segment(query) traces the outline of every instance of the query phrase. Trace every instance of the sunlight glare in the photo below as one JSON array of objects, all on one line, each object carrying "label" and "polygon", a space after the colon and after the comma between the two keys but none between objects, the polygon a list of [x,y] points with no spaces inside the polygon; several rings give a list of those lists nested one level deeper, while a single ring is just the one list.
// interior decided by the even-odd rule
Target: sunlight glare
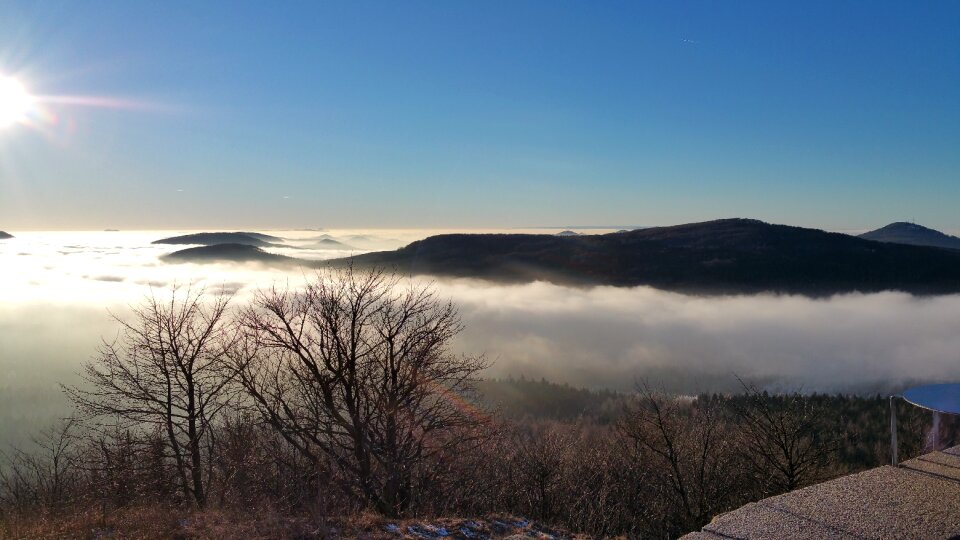
[{"label": "sunlight glare", "polygon": [[34,97],[29,94],[21,82],[12,77],[0,75],[0,129],[9,127],[26,120],[34,106]]}]

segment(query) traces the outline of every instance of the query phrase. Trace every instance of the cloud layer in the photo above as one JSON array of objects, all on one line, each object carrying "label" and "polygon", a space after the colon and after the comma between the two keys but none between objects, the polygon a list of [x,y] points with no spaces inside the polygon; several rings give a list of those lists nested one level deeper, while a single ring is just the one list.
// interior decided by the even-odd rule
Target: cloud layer
[{"label": "cloud layer", "polygon": [[[466,328],[455,344],[458,351],[486,355],[495,362],[488,375],[541,377],[582,386],[629,390],[641,377],[677,392],[737,389],[736,375],[773,388],[865,392],[896,390],[911,382],[960,380],[960,296],[920,298],[898,293],[838,296],[824,299],[771,295],[716,297],[688,296],[645,288],[569,288],[549,284],[497,285],[471,280],[439,280],[434,286],[459,306]],[[305,276],[296,270],[290,272],[240,265],[165,265],[157,259],[167,248],[148,244],[165,233],[145,233],[125,236],[114,233],[23,236],[0,247],[0,436],[13,423],[35,424],[32,415],[63,409],[56,383],[71,382],[81,362],[93,355],[100,340],[117,332],[106,310],[122,313],[128,304],[138,302],[152,287],[162,289],[172,283],[206,285],[213,291],[238,292],[238,302],[257,287],[279,282],[295,286]]]},{"label": "cloud layer", "polygon": [[474,352],[485,351],[499,360],[493,373],[543,377],[584,385],[628,389],[641,377],[680,391],[732,389],[738,385],[735,375],[779,388],[815,391],[880,391],[918,380],[950,380],[960,377],[960,296],[921,298],[899,293],[836,296],[828,299],[770,295],[715,297],[685,296],[644,287],[629,289],[610,288],[574,289],[539,283],[520,286],[494,286],[456,281],[440,287],[460,304],[468,329],[461,341],[463,348]]}]

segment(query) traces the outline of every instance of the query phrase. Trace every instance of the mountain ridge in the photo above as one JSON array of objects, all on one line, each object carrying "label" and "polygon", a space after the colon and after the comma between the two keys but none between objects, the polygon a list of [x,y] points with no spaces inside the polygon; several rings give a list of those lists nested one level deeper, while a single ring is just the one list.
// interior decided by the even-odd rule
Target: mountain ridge
[{"label": "mountain ridge", "polygon": [[885,243],[820,230],[765,223],[755,219],[734,218],[597,235],[567,236],[523,234],[449,234],[429,237],[394,251],[375,252],[332,261],[332,265],[383,266],[407,273],[482,279],[504,282],[546,281],[567,285],[649,286],[672,291],[701,294],[782,293],[820,296],[840,293],[897,290],[919,294],[960,293],[960,254],[936,248]]},{"label": "mountain ridge", "polygon": [[878,229],[859,235],[860,238],[882,242],[921,246],[937,247],[960,250],[960,238],[946,234],[940,231],[909,222],[894,222]]},{"label": "mountain ridge", "polygon": [[207,246],[226,244],[242,244],[260,247],[280,246],[274,242],[282,241],[281,238],[259,233],[245,232],[202,232],[160,239],[151,243],[153,244],[194,245],[192,244]]},{"label": "mountain ridge", "polygon": [[161,256],[161,259],[167,262],[179,263],[192,262],[198,263],[213,262],[251,262],[292,265],[308,262],[296,258],[269,253],[254,245],[234,243],[222,243],[183,249]]}]

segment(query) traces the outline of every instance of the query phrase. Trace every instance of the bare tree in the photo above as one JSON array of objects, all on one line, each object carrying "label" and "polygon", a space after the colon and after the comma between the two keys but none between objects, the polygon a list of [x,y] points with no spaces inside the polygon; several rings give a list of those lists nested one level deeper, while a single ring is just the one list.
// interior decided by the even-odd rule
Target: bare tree
[{"label": "bare tree", "polygon": [[645,384],[639,387],[638,401],[626,411],[618,426],[621,434],[634,444],[637,459],[647,461],[649,492],[643,495],[648,502],[646,514],[639,517],[648,521],[648,526],[652,531],[667,532],[674,537],[702,527],[715,515],[740,503],[743,474],[742,453],[736,448],[722,419],[720,407],[705,397],[687,400],[656,394]]},{"label": "bare tree", "polygon": [[33,438],[34,448],[30,451],[18,448],[4,455],[4,463],[0,464],[0,505],[20,511],[39,506],[49,509],[58,509],[67,503],[79,482],[76,466],[78,458],[76,450],[76,440],[73,433],[76,423],[74,418],[68,418],[41,431],[37,437]]},{"label": "bare tree", "polygon": [[514,443],[517,450],[513,469],[517,474],[517,480],[525,486],[523,493],[525,512],[540,519],[549,520],[554,519],[561,510],[560,497],[564,487],[561,483],[571,465],[572,457],[568,449],[574,445],[577,432],[564,426],[554,425],[539,426],[534,425],[515,432]]},{"label": "bare tree", "polygon": [[238,377],[263,418],[317,467],[327,460],[346,473],[340,487],[373,505],[378,511],[391,516],[403,515],[411,505],[418,480],[430,476],[422,465],[470,439],[471,428],[484,421],[462,397],[471,391],[475,375],[486,366],[483,359],[457,355],[448,350],[451,339],[463,329],[454,305],[440,300],[431,287],[412,284],[380,270],[361,271],[349,268],[318,273],[300,292],[274,289],[259,292],[250,308],[244,311],[241,323],[245,338],[234,354]]},{"label": "bare tree", "polygon": [[64,388],[77,407],[90,418],[116,418],[127,422],[134,428],[163,434],[169,456],[174,463],[184,496],[202,508],[206,503],[209,470],[205,468],[204,454],[211,451],[213,422],[224,406],[230,401],[229,376],[223,369],[223,359],[232,334],[228,331],[225,316],[231,298],[222,294],[208,300],[202,291],[182,290],[174,287],[166,301],[152,294],[126,319],[114,316],[122,329],[117,340],[103,344],[97,357],[84,365],[81,375],[86,385]]},{"label": "bare tree", "polygon": [[772,396],[741,380],[747,399],[745,403],[734,402],[734,408],[741,421],[740,433],[744,448],[751,456],[750,462],[761,489],[768,493],[779,493],[793,490],[813,483],[820,479],[841,445],[841,438],[832,430],[824,428],[823,410],[815,406],[814,401],[797,393]]}]

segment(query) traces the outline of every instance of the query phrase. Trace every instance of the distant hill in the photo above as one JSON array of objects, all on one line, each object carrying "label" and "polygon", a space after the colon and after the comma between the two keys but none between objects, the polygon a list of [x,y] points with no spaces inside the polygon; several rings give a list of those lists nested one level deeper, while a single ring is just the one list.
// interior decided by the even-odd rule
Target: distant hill
[{"label": "distant hill", "polygon": [[819,295],[860,291],[900,290],[920,294],[960,292],[960,253],[936,248],[875,242],[848,235],[745,219],[727,219],[708,222],[577,237],[524,234],[452,234],[429,237],[394,251],[370,253],[332,262],[340,266],[351,260],[359,266],[386,266],[408,273],[477,278],[509,282],[548,281],[561,284],[629,286],[646,285],[679,292],[713,294],[774,292]]},{"label": "distant hill", "polygon": [[557,235],[555,236],[580,236],[580,233],[578,233],[574,231],[569,230],[565,230],[555,234]]},{"label": "distant hill", "polygon": [[320,238],[315,241],[314,247],[319,249],[342,250],[350,250],[354,249],[353,247],[344,243],[339,241],[332,238]]},{"label": "distant hill", "polygon": [[155,244],[190,245],[203,245],[208,246],[222,244],[241,244],[262,247],[277,245],[273,242],[282,241],[280,238],[259,233],[243,232],[205,232],[166,238],[151,242]]},{"label": "distant hill", "polygon": [[0,231],[0,240],[5,239],[13,238],[13,235],[10,234],[3,231]]},{"label": "distant hill", "polygon": [[372,235],[360,234],[356,234],[354,235],[350,235],[345,237],[351,241],[366,242],[379,240],[380,239]]},{"label": "distant hill", "polygon": [[298,259],[269,253],[256,246],[246,244],[229,243],[210,245],[184,249],[162,256],[163,260],[176,263],[187,262],[205,263],[210,262],[253,262],[290,265],[302,264],[305,262]]},{"label": "distant hill", "polygon": [[881,228],[860,235],[860,238],[882,242],[923,246],[930,246],[960,250],[960,238],[942,233],[942,232],[912,223],[904,222],[895,222]]}]

